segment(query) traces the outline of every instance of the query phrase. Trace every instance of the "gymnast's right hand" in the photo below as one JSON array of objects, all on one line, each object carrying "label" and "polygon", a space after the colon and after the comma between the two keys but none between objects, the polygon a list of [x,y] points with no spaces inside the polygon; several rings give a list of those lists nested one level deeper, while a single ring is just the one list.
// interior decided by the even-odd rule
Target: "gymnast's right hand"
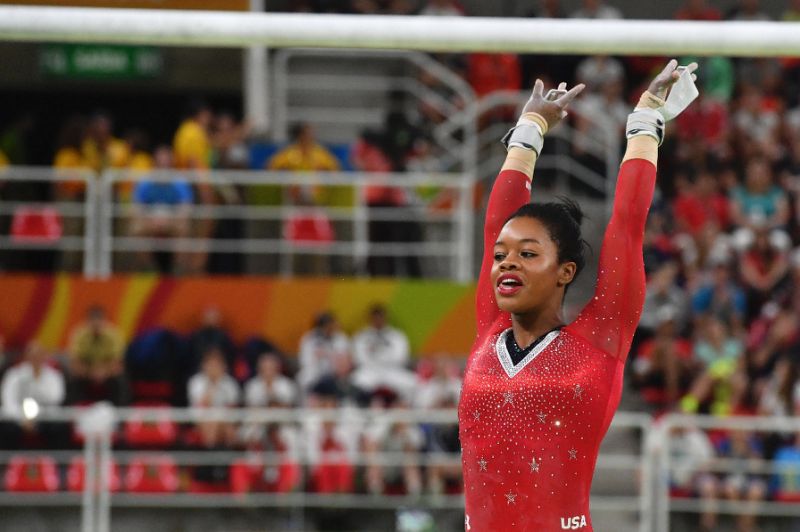
[{"label": "gymnast's right hand", "polygon": [[557,89],[553,89],[544,94],[544,83],[538,78],[535,83],[531,96],[525,105],[522,112],[523,116],[528,113],[535,113],[542,117],[546,123],[546,130],[551,129],[567,116],[567,107],[577,95],[581,93],[585,86],[584,84],[579,84],[569,90],[566,89],[566,83],[560,83]]}]

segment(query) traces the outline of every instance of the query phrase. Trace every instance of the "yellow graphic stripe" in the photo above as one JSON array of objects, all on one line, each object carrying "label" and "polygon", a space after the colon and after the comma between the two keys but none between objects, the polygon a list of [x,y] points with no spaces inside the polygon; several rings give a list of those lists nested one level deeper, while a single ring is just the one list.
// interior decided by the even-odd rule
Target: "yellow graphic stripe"
[{"label": "yellow graphic stripe", "polygon": [[116,321],[125,341],[129,341],[135,334],[137,325],[140,321],[143,308],[147,303],[152,293],[157,286],[160,280],[157,275],[136,275],[128,278],[123,295],[117,311]]},{"label": "yellow graphic stripe", "polygon": [[71,287],[70,276],[65,274],[58,274],[55,279],[53,290],[45,318],[34,337],[46,347],[53,349],[60,348],[59,342],[63,335],[69,314],[71,291]]}]

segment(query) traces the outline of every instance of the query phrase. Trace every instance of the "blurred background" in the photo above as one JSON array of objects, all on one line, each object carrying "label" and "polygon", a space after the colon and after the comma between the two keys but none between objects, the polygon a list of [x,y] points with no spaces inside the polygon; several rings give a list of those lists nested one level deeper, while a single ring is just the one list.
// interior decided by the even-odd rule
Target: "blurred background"
[{"label": "blurred background", "polygon": [[[464,525],[456,408],[464,365],[474,336],[474,284],[480,260],[483,214],[489,190],[506,154],[499,140],[515,119],[535,78],[588,85],[563,124],[549,134],[534,180],[534,201],[565,195],[578,199],[591,220],[583,229],[597,257],[622,153],[626,116],[666,57],[546,55],[280,48],[228,48],[6,41],[0,40],[0,529],[32,531],[175,531],[460,530]],[[669,127],[660,153],[657,195],[648,221],[644,253],[648,284],[644,313],[630,355],[620,411],[603,445],[594,482],[593,519],[596,530],[800,530],[800,290],[800,58],[679,57],[699,62],[699,99]],[[799,0],[660,1],[250,0],[0,1],[5,4],[393,15],[800,22]],[[591,294],[596,271],[591,266],[569,295],[565,316],[573,318]]]}]

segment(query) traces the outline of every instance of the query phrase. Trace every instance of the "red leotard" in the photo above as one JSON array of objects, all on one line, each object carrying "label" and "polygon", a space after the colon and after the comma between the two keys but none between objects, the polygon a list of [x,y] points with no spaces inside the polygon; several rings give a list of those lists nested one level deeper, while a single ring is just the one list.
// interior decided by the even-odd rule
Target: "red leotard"
[{"label": "red leotard", "polygon": [[504,344],[505,335],[510,333],[510,315],[498,309],[490,279],[494,244],[507,217],[528,200],[530,185],[525,173],[507,169],[499,174],[490,198],[484,236],[484,254],[477,292],[478,336],[467,365],[459,409],[459,416],[466,503],[465,529],[478,532],[579,530],[592,531],[589,509],[590,486],[600,445],[620,400],[624,362],[643,306],[645,283],[642,254],[644,227],[655,184],[656,166],[642,158],[625,161],[619,172],[614,208],[602,245],[595,295],[574,322],[546,336],[520,364],[513,366]]}]

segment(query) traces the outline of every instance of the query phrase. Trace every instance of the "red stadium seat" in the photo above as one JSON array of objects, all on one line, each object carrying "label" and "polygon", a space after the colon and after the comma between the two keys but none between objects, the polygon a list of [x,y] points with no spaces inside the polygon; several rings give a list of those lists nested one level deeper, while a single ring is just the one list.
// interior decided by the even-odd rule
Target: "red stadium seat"
[{"label": "red stadium seat", "polygon": [[166,412],[157,414],[157,419],[146,419],[143,413],[135,413],[131,419],[126,422],[123,430],[125,439],[130,446],[135,447],[168,447],[172,445],[176,442],[178,435],[178,425],[170,419],[168,414]]},{"label": "red stadium seat", "polygon": [[178,467],[173,458],[168,455],[153,455],[141,456],[132,460],[129,465],[125,475],[125,488],[129,491],[135,493],[172,493],[178,491],[179,483]]},{"label": "red stadium seat", "polygon": [[324,213],[318,212],[308,215],[297,215],[290,218],[286,223],[284,229],[284,237],[293,242],[324,244],[332,242],[335,238],[334,230],[330,221]]},{"label": "red stadium seat", "polygon": [[47,456],[32,457],[28,456],[13,456],[10,461],[5,476],[5,490],[11,492],[55,492],[59,490],[59,477],[55,460]]},{"label": "red stadium seat", "polygon": [[30,207],[21,207],[14,210],[11,231],[11,239],[16,242],[25,242],[29,243],[42,242],[56,242],[62,237],[63,229],[61,217],[57,210],[51,207],[36,208]]},{"label": "red stadium seat", "polygon": [[[84,490],[85,474],[85,462],[82,456],[76,456],[70,463],[67,473],[67,490],[74,492],[80,492]],[[110,464],[111,469],[110,474],[110,488],[112,492],[119,492],[122,484],[119,465],[112,460]]]}]

